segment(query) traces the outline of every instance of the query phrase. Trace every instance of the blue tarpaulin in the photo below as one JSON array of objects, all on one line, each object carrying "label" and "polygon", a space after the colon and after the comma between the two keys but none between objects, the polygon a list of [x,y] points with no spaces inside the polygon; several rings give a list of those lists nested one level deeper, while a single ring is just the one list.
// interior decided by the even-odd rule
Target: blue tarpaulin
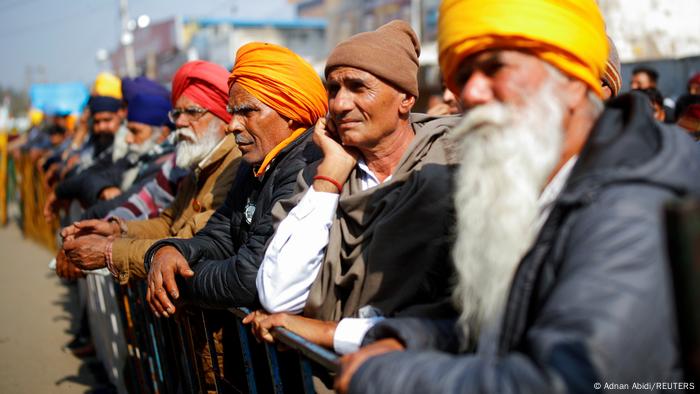
[{"label": "blue tarpaulin", "polygon": [[77,114],[81,112],[89,97],[89,92],[85,85],[79,82],[71,83],[41,84],[33,84],[30,88],[29,95],[32,107],[39,109],[48,115]]}]

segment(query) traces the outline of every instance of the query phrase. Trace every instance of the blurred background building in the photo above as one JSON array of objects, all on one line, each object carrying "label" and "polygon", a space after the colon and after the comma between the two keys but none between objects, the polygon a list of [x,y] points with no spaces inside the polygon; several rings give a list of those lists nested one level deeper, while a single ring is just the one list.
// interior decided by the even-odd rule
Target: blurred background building
[{"label": "blurred background building", "polygon": [[[90,49],[96,55],[100,71],[113,71],[121,75],[146,75],[167,85],[176,69],[186,61],[196,59],[209,60],[228,68],[232,67],[236,50],[245,43],[252,41],[266,41],[286,46],[303,56],[322,74],[326,56],[338,42],[356,33],[372,30],[393,19],[402,19],[410,22],[420,37],[422,45],[420,80],[422,96],[418,106],[424,104],[423,99],[440,90],[440,77],[437,61],[436,30],[440,0],[285,0],[259,0],[268,10],[264,17],[251,11],[254,3],[238,0],[200,0],[196,8],[186,2],[167,1],[168,7],[154,6],[167,3],[163,0],[145,0],[144,4],[126,0],[113,0],[107,5],[97,5],[87,11],[111,9],[112,16],[103,23],[118,23],[122,31],[111,46]],[[665,96],[674,98],[683,93],[689,76],[700,70],[700,0],[598,0],[607,24],[608,33],[616,44],[623,64],[623,90],[628,90],[632,67],[649,64],[660,72],[659,88]],[[55,71],[48,58],[46,64],[22,64],[28,70],[35,70],[27,80],[33,82],[66,82],[66,78],[61,79],[52,75]],[[146,14],[134,19],[129,18],[129,9],[144,11],[150,2],[153,21]],[[90,58],[72,57],[71,62],[93,62]],[[83,81],[90,81],[95,75],[82,75]],[[15,78],[4,83],[15,83]]]}]

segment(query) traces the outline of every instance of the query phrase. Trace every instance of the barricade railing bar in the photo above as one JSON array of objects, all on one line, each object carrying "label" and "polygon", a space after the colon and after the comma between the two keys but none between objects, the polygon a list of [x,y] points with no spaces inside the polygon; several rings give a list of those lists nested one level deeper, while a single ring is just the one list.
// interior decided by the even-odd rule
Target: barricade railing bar
[{"label": "barricade railing bar", "polygon": [[[326,349],[301,337],[297,334],[287,329],[280,327],[276,327],[271,330],[272,336],[279,342],[290,348],[298,351],[312,361],[323,367],[329,371],[335,373],[339,372],[339,358],[337,354]],[[229,309],[237,318],[242,319],[251,312],[246,308],[233,308]]]},{"label": "barricade railing bar", "polygon": [[209,392],[222,393],[236,392],[259,393],[314,393],[314,376],[322,381],[331,382],[331,376],[339,370],[338,355],[303,338],[285,328],[273,328],[271,332],[276,341],[288,350],[278,351],[277,346],[258,342],[253,337],[250,328],[241,322],[250,311],[244,308],[234,308],[227,310],[206,310],[185,306],[173,317],[168,319],[156,318],[145,304],[145,286],[142,282],[120,287],[124,307],[122,311],[124,317],[126,341],[129,349],[128,375],[131,381],[126,384],[130,392],[141,393]]},{"label": "barricade railing bar", "polygon": [[[156,318],[145,301],[146,287],[145,282],[131,282],[124,286],[107,281],[108,286],[114,286],[113,290],[102,295],[114,294],[118,311],[107,311],[119,315],[122,323],[121,332],[126,344],[126,362],[119,374],[124,380],[124,385],[130,393],[187,393],[208,392],[223,393],[234,392],[313,393],[315,377],[328,382],[330,376],[338,371],[338,355],[315,344],[286,329],[276,328],[271,331],[274,338],[290,350],[280,352],[276,346],[257,342],[248,327],[240,321],[250,312],[242,307],[228,310],[204,310],[186,306],[174,317],[167,319]],[[21,220],[24,234],[52,251],[57,251],[56,239],[59,228],[57,219],[46,223],[42,211],[48,192],[40,170],[24,152],[17,162],[9,164],[9,170],[16,172],[16,176],[4,177],[1,187],[4,192],[13,187],[8,180],[16,180],[20,194]],[[215,338],[223,330],[224,337]]]}]

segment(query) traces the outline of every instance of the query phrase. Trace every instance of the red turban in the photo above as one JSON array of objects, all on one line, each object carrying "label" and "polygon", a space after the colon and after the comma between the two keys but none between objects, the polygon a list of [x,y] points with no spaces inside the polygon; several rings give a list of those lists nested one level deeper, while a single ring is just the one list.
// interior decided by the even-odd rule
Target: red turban
[{"label": "red turban", "polygon": [[173,79],[171,99],[174,107],[176,101],[183,95],[200,105],[228,124],[232,116],[226,110],[228,99],[228,90],[227,81],[229,74],[227,70],[220,66],[209,62],[196,60],[186,63],[178,70]]}]

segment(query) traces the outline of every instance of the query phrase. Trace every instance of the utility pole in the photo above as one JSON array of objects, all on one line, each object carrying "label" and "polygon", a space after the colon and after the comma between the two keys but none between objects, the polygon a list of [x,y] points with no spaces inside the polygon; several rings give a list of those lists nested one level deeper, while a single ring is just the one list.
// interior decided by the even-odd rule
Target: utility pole
[{"label": "utility pole", "polygon": [[128,0],[119,0],[119,11],[121,26],[121,35],[120,39],[124,52],[126,71],[126,75],[129,77],[135,77],[136,72],[135,59],[133,45],[134,38],[133,34],[129,28]]},{"label": "utility pole", "polygon": [[423,21],[422,14],[423,10],[422,4],[422,0],[411,0],[410,5],[410,18],[412,27],[416,34],[418,38],[419,42],[422,42],[422,33]]}]

